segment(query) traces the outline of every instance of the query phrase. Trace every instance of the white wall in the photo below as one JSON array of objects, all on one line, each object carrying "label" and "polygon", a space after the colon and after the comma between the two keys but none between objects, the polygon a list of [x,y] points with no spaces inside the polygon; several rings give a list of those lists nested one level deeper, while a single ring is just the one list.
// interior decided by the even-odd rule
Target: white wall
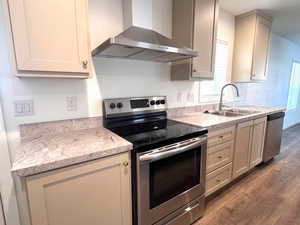
[{"label": "white wall", "polygon": [[[237,104],[243,103],[244,104],[258,105],[274,107],[286,107],[287,103],[290,78],[291,76],[292,64],[293,60],[300,61],[300,46],[286,39],[275,34],[272,34],[268,69],[267,72],[268,77],[267,81],[258,83],[238,84],[241,96]],[[231,14],[221,9],[220,12],[220,19],[218,27],[218,39],[222,40],[227,42],[229,47],[229,58],[227,76],[227,80],[230,82],[232,65],[232,58],[234,43],[234,16]],[[287,112],[284,125],[285,128],[300,123],[300,102],[299,102],[296,110],[292,110]]]},{"label": "white wall", "polygon": [[[239,85],[242,89],[246,90],[247,100],[247,104],[275,107],[286,107],[288,98],[289,84],[291,75],[292,65],[293,60],[300,61],[300,46],[286,39],[274,34],[272,34],[271,48],[268,68],[267,73],[267,81],[259,83],[247,84]],[[287,112],[284,125],[285,128],[291,126],[295,124],[300,123],[300,101],[298,104],[297,110]]]},{"label": "white wall", "polygon": [[[267,81],[258,83],[238,84],[241,94],[239,101],[245,104],[258,105],[274,107],[286,107],[287,103],[290,80],[293,60],[300,61],[300,46],[286,39],[275,34],[272,34],[271,41],[271,45],[267,75],[268,76]],[[229,48],[229,62],[227,76],[230,82],[232,63],[232,58],[234,39],[234,16],[224,10],[220,10],[220,20],[218,28],[218,39],[220,39],[228,42]],[[287,112],[284,125],[285,128],[295,124],[300,123],[300,102],[299,102],[296,110],[290,111]]]},{"label": "white wall", "polygon": [[[11,166],[9,153],[8,149],[7,140],[2,114],[1,101],[0,102],[0,192],[2,197],[3,207],[8,225],[11,224],[17,224],[19,223],[17,211],[17,206],[15,196],[15,191],[12,178],[9,171],[10,171]],[[2,205],[0,205],[0,225],[3,220],[2,209]]]}]

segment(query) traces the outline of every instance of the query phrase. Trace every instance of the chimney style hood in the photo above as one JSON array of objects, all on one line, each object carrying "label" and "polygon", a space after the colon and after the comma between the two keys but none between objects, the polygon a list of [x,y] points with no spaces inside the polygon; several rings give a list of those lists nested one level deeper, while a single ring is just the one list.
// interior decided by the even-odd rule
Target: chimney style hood
[{"label": "chimney style hood", "polygon": [[106,57],[113,58],[111,57],[121,58],[141,60],[161,62],[170,62],[179,60],[186,59],[198,56],[198,53],[188,48],[179,45],[172,40],[150,29],[147,29],[135,26],[131,26],[123,32],[117,36],[113,37],[109,39],[93,50],[92,54],[93,56]]}]

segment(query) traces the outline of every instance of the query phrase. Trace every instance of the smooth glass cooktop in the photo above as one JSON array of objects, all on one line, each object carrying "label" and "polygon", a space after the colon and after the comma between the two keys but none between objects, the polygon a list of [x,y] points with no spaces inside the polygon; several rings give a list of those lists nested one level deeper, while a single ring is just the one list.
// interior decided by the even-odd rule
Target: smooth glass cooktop
[{"label": "smooth glass cooktop", "polygon": [[134,145],[134,148],[139,148],[145,146],[153,145],[158,143],[171,141],[177,138],[192,135],[200,136],[206,134],[207,130],[203,128],[171,120],[165,119],[166,120],[154,121],[146,123],[141,123],[131,124],[126,126],[111,128],[109,129],[130,142]]}]

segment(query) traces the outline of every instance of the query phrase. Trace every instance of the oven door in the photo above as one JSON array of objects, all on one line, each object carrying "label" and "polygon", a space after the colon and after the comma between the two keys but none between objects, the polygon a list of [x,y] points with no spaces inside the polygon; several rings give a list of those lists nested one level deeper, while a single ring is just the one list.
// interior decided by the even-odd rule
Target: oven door
[{"label": "oven door", "polygon": [[206,136],[203,136],[178,143],[157,149],[155,149],[145,153],[138,154],[137,161],[137,173],[138,207],[138,217],[139,225],[151,225],[186,205],[197,198],[205,194],[205,189],[206,149],[207,144],[207,140]]}]

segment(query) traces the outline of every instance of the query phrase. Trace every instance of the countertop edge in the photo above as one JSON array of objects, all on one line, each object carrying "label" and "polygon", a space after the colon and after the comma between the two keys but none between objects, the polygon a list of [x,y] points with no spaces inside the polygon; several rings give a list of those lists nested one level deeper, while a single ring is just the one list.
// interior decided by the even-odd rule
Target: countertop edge
[{"label": "countertop edge", "polygon": [[51,171],[52,170],[60,169],[78,164],[100,159],[103,158],[129,152],[133,149],[133,146],[129,141],[127,145],[120,146],[102,151],[90,153],[88,154],[75,157],[68,158],[61,160],[51,162],[40,165],[34,165],[30,167],[22,168],[19,169],[17,168],[12,167],[11,172],[13,175],[17,175],[21,177],[33,176],[34,175]]}]

